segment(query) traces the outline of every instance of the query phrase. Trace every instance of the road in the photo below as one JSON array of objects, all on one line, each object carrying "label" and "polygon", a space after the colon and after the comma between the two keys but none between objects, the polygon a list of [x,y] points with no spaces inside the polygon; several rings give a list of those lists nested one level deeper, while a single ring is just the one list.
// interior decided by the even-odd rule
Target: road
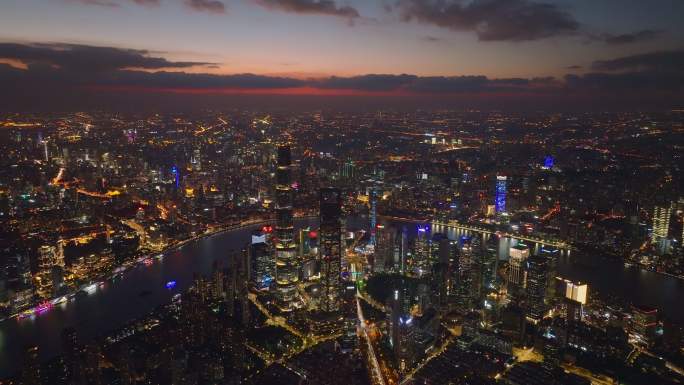
[{"label": "road", "polygon": [[359,321],[360,328],[365,339],[367,344],[368,354],[369,361],[370,365],[373,383],[376,384],[385,385],[386,383],[385,379],[383,375],[372,343],[367,331],[367,327],[366,322],[363,315],[358,296],[356,299],[357,309],[357,313]]}]

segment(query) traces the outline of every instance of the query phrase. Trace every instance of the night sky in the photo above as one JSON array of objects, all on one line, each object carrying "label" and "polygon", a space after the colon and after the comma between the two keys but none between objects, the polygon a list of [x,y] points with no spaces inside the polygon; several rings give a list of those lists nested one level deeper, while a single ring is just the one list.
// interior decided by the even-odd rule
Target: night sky
[{"label": "night sky", "polygon": [[98,96],[134,95],[149,98],[155,96],[301,95],[446,100],[468,105],[470,101],[499,104],[523,100],[529,105],[593,105],[605,103],[611,107],[680,107],[684,102],[684,1],[674,0],[541,0],[222,0],[4,0],[0,5],[0,100],[6,108],[24,108],[29,104],[45,108],[57,98],[75,105]]}]

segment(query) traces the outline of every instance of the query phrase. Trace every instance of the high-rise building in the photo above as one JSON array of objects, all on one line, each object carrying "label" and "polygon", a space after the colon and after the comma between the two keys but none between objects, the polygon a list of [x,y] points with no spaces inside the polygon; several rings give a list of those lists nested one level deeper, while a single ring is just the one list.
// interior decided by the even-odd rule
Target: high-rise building
[{"label": "high-rise building", "polygon": [[653,216],[653,228],[652,232],[651,237],[653,243],[658,243],[662,240],[667,238],[669,231],[669,225],[672,213],[672,209],[671,205],[663,205],[654,207]]},{"label": "high-rise building", "polygon": [[434,281],[436,286],[434,289],[440,309],[444,311],[448,310],[452,296],[453,272],[458,254],[458,243],[449,239],[445,236],[439,238],[438,255],[438,262],[436,263],[434,276],[437,278]]},{"label": "high-rise building", "polygon": [[458,273],[456,294],[458,307],[463,311],[468,311],[472,308],[476,293],[478,288],[474,278],[478,275],[475,269],[477,268],[475,261],[477,252],[478,242],[473,242],[473,238],[463,238],[462,243],[458,257]]},{"label": "high-rise building", "polygon": [[509,258],[508,282],[509,292],[516,288],[523,288],[525,285],[525,272],[523,264],[525,260],[529,257],[530,251],[528,247],[519,243],[518,245],[511,247],[509,252],[510,260]]},{"label": "high-rise building", "polygon": [[353,160],[349,159],[343,163],[340,173],[343,179],[350,181],[354,179],[356,173],[355,170],[355,164]]},{"label": "high-rise building", "polygon": [[375,189],[371,189],[370,194],[370,236],[370,244],[375,247],[376,245],[377,218],[377,193]]},{"label": "high-rise building", "polygon": [[320,190],[320,244],[321,274],[322,297],[321,306],[324,311],[330,312],[337,311],[339,307],[341,284],[341,262],[342,242],[341,193],[339,189],[333,188],[324,188]]},{"label": "high-rise building", "polygon": [[485,240],[483,247],[481,260],[482,266],[481,272],[482,274],[482,279],[483,291],[489,291],[496,290],[498,286],[497,272],[499,267],[498,265],[499,261],[498,253],[499,243],[499,238],[493,235]]},{"label": "high-rise building", "polygon": [[507,185],[507,177],[505,176],[497,175],[496,181],[495,192],[495,209],[497,214],[500,213],[506,212],[506,207]]},{"label": "high-rise building", "polygon": [[273,229],[266,225],[263,229],[254,231],[251,238],[251,242],[248,249],[250,262],[252,265],[250,270],[251,274],[250,279],[253,285],[259,289],[265,289],[270,287],[273,281],[275,273],[275,265],[268,239],[269,231]]},{"label": "high-rise building", "polygon": [[567,321],[582,321],[583,317],[583,306],[587,303],[588,284],[577,283],[567,280],[560,280],[564,285],[565,294],[564,298],[564,302],[567,309]]},{"label": "high-rise building", "polygon": [[293,201],[291,186],[291,151],[288,145],[278,145],[276,177],[276,217],[275,236],[276,278],[278,305],[282,311],[293,311],[296,298],[296,284],[298,280],[298,274],[296,248],[294,240],[293,219],[292,207]]},{"label": "high-rise building", "polygon": [[38,296],[45,299],[51,297],[53,293],[53,269],[57,264],[57,255],[56,248],[53,246],[44,245],[39,248],[38,253],[38,270],[34,277]]},{"label": "high-rise building", "polygon": [[630,334],[640,343],[649,346],[653,344],[656,336],[657,322],[657,309],[637,306],[633,306],[632,311],[632,317],[630,327]]},{"label": "high-rise building", "polygon": [[546,312],[545,297],[546,297],[547,279],[548,262],[546,257],[542,255],[538,255],[527,258],[527,284],[526,288],[528,307],[528,318],[535,322],[540,321]]},{"label": "high-rise building", "polygon": [[392,266],[393,262],[395,238],[396,230],[391,227],[386,227],[383,225],[376,225],[376,237],[377,243],[374,254],[373,272],[383,272]]},{"label": "high-rise building", "polygon": [[390,325],[390,344],[392,345],[400,372],[404,373],[411,369],[413,358],[413,351],[411,342],[413,333],[415,332],[415,324],[410,312],[411,305],[411,301],[408,288],[403,281],[402,289],[395,289],[391,300]]},{"label": "high-rise building", "polygon": [[401,274],[405,274],[407,270],[408,260],[408,230],[406,226],[403,226],[399,234],[395,240],[394,265],[395,271],[399,271]]},{"label": "high-rise building", "polygon": [[312,254],[318,255],[318,232],[308,227],[299,230],[299,255],[303,257]]},{"label": "high-rise building", "polygon": [[417,233],[414,242],[414,250],[413,254],[414,270],[418,276],[422,276],[429,271],[430,236],[429,227],[420,225],[417,229]]},{"label": "high-rise building", "polygon": [[545,257],[547,266],[547,277],[545,301],[548,305],[553,304],[556,298],[556,287],[555,280],[557,273],[558,259],[560,255],[560,250],[558,249],[547,246],[543,246],[540,250],[539,255]]}]

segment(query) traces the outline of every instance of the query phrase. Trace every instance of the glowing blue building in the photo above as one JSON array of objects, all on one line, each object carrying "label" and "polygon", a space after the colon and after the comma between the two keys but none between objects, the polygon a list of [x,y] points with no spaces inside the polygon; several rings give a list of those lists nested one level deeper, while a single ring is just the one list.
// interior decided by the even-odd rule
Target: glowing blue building
[{"label": "glowing blue building", "polygon": [[506,206],[507,184],[507,176],[497,176],[495,191],[495,209],[496,213],[506,212]]}]

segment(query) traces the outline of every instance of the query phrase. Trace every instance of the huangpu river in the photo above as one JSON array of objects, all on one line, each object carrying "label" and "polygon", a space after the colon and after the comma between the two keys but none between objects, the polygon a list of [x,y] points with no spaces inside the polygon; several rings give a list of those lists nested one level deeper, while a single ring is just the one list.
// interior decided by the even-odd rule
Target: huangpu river
[{"label": "huangpu river", "polygon": [[[104,283],[89,294],[76,296],[72,300],[56,306],[47,312],[31,318],[6,320],[0,324],[0,378],[12,375],[21,367],[25,349],[30,346],[37,345],[42,359],[46,360],[60,353],[60,333],[66,327],[75,327],[80,341],[85,342],[124,326],[130,321],[145,315],[155,308],[170,301],[172,296],[187,289],[191,283],[194,273],[209,274],[215,260],[222,261],[223,266],[227,266],[230,252],[239,249],[250,241],[251,232],[261,226],[255,225],[224,232],[192,242],[179,249],[170,251],[160,260],[155,259],[151,265],[142,264],[125,272],[122,277]],[[684,323],[684,309],[677,301],[684,296],[684,281],[633,267],[626,267],[620,262],[592,256],[576,257],[563,257],[559,262],[558,272],[561,276],[574,280],[580,280],[589,284],[589,296],[595,290],[602,294],[627,298],[637,303],[657,307],[666,317]],[[418,227],[416,223],[380,221],[398,228],[407,226],[409,237],[414,236]],[[367,219],[356,217],[347,220],[347,230],[367,227]],[[316,225],[315,219],[296,220],[296,227]],[[175,287],[168,289],[165,284],[170,281],[176,281]],[[455,237],[455,232],[448,232],[450,237]]]}]

